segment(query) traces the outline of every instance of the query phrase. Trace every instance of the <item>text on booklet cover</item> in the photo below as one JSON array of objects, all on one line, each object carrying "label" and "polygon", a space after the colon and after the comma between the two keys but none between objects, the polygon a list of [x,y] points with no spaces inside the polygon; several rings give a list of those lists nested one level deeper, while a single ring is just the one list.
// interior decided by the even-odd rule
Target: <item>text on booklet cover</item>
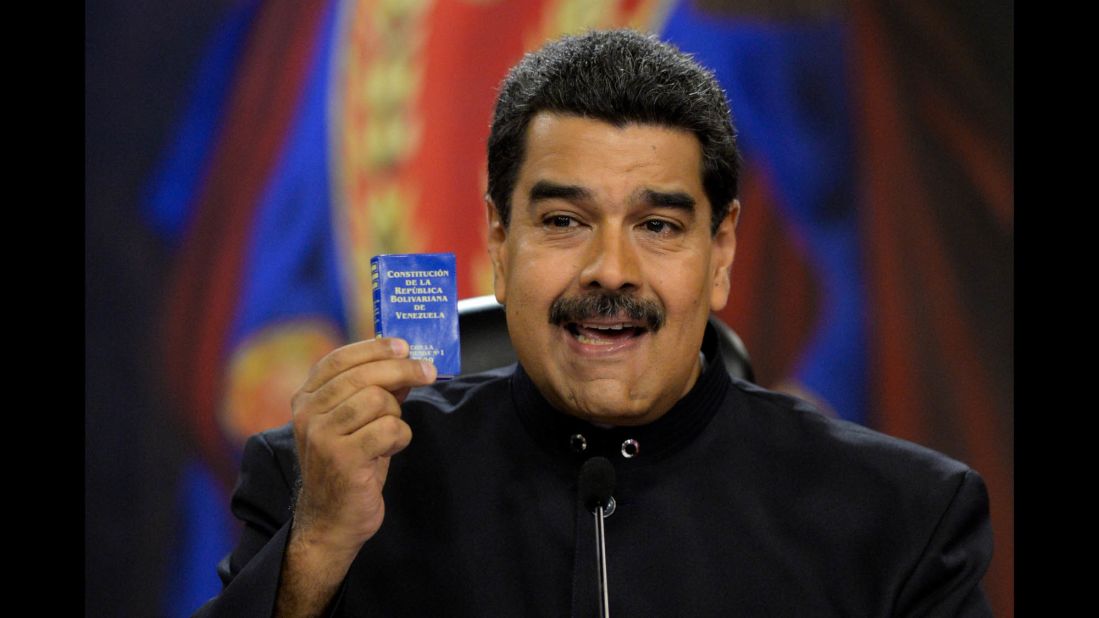
[{"label": "text on booklet cover", "polygon": [[371,270],[376,337],[399,337],[409,342],[411,358],[428,360],[435,363],[439,379],[448,379],[460,374],[460,351],[457,304],[456,260],[453,253],[426,254],[380,255],[371,258]]}]

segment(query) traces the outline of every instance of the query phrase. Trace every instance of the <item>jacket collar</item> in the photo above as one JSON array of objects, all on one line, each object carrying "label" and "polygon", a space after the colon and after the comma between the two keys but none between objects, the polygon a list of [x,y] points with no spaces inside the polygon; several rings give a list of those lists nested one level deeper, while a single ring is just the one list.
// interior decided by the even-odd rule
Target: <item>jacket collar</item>
[{"label": "jacket collar", "polygon": [[687,446],[711,420],[732,383],[719,352],[716,332],[707,324],[702,349],[705,359],[703,371],[690,391],[660,418],[649,424],[640,426],[603,428],[554,409],[538,390],[522,366],[517,364],[511,379],[511,392],[520,420],[534,441],[554,459],[578,465],[593,456],[605,456],[618,468],[626,469],[642,466],[665,459]]}]

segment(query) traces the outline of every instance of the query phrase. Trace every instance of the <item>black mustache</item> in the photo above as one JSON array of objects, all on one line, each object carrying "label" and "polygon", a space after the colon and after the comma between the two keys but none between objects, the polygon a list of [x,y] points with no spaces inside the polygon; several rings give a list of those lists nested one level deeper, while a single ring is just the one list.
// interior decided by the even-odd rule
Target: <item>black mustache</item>
[{"label": "black mustache", "polygon": [[558,326],[570,323],[577,323],[596,318],[614,318],[626,315],[632,320],[639,321],[646,326],[648,330],[655,332],[661,328],[665,321],[665,314],[661,305],[655,301],[617,292],[597,292],[574,297],[558,297],[551,305],[549,313],[549,322]]}]

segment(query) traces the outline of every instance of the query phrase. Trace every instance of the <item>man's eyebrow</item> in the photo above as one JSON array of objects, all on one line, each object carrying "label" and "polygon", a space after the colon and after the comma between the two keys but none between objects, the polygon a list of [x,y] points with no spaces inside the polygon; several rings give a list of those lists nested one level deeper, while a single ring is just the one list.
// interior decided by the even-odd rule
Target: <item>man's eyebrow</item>
[{"label": "man's eyebrow", "polygon": [[641,197],[644,202],[659,207],[685,210],[693,212],[695,210],[696,200],[689,194],[685,192],[675,191],[666,192],[649,189],[644,189],[641,193]]},{"label": "man's eyebrow", "polygon": [[587,189],[583,187],[572,185],[564,185],[545,180],[540,180],[533,185],[530,191],[529,198],[530,203],[534,203],[542,200],[555,199],[562,199],[570,201],[589,200],[592,198],[592,193]]}]

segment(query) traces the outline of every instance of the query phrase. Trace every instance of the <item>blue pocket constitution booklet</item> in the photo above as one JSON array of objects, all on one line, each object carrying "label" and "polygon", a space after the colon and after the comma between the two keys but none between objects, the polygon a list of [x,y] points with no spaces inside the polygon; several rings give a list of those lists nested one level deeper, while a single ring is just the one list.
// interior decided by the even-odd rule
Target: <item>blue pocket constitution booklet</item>
[{"label": "blue pocket constitution booklet", "polygon": [[460,350],[457,305],[456,262],[454,253],[379,255],[371,258],[371,270],[376,337],[399,337],[409,342],[411,358],[428,360],[436,364],[438,380],[451,379],[460,373]]}]

